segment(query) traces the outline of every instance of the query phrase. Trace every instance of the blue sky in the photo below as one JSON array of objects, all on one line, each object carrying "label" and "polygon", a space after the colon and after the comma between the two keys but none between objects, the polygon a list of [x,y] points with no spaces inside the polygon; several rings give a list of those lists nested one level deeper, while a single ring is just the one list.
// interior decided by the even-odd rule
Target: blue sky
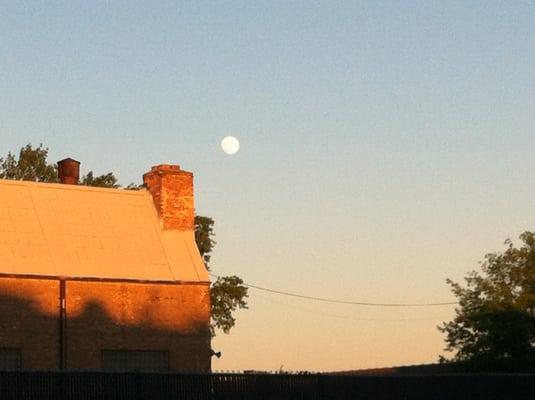
[{"label": "blue sky", "polygon": [[[51,2],[3,1],[0,8],[0,154],[15,151],[29,142],[48,145],[52,161],[68,156],[81,160],[83,171],[115,172],[123,184],[140,181],[141,174],[157,163],[173,162],[195,173],[198,212],[215,218],[218,244],[212,263],[215,273],[239,275],[251,283],[309,294],[368,301],[420,301],[452,299],[444,278],[461,279],[486,252],[500,250],[504,239],[534,228],[535,157],[535,4],[528,2],[387,2],[333,1],[273,2],[133,1]],[[214,344],[225,356],[213,364],[218,368],[346,369],[434,361],[443,348],[442,338],[434,327],[453,310],[368,310],[303,303],[251,291],[250,310],[239,314],[238,325],[231,335],[218,337]],[[240,138],[242,150],[234,156],[223,155],[218,142],[227,134]],[[417,349],[411,345],[416,334],[421,339]]]}]

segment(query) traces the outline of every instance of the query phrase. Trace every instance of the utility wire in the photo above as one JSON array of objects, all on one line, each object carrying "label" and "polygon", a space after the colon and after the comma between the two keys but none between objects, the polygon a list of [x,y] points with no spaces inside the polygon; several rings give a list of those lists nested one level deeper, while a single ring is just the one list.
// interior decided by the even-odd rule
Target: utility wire
[{"label": "utility wire", "polygon": [[[375,307],[425,307],[446,306],[459,304],[457,302],[436,302],[414,303],[380,303],[356,301],[351,301],[329,298],[305,295],[273,289],[263,287],[247,283],[243,283],[244,286],[258,290],[281,295],[298,298],[321,302],[341,304]],[[222,277],[211,273],[209,275],[216,278],[220,278]]]},{"label": "utility wire", "polygon": [[259,299],[260,298],[270,303],[275,304],[279,304],[284,306],[289,307],[298,311],[305,312],[313,314],[317,316],[323,316],[333,318],[363,322],[391,323],[398,322],[409,322],[432,321],[442,321],[446,318],[441,317],[405,318],[390,319],[382,318],[370,318],[358,317],[347,315],[342,315],[330,313],[325,312],[298,306],[291,304],[287,302],[279,301],[271,299],[263,295],[259,295]]}]

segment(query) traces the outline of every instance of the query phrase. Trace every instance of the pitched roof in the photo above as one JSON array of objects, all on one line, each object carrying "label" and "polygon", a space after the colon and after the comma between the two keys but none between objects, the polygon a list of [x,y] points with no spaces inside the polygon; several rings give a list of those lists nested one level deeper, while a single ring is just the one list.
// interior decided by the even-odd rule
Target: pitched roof
[{"label": "pitched roof", "polygon": [[136,191],[98,188],[83,186],[0,180],[0,273],[106,279],[130,279],[156,281],[190,281],[209,282],[208,275],[195,243],[193,232],[165,231],[161,229],[158,215],[149,192],[145,190]]}]

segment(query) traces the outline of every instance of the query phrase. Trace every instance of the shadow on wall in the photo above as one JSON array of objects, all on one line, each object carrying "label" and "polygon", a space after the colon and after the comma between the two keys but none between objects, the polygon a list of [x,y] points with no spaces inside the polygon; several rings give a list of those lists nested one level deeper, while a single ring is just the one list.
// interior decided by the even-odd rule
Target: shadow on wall
[{"label": "shadow on wall", "polygon": [[[8,294],[0,289],[0,369],[83,370],[144,371],[209,372],[211,355],[210,336],[209,327],[198,320],[185,324],[183,320],[168,328],[157,327],[150,321],[128,317],[128,313],[119,321],[113,318],[98,301],[87,301],[76,316],[69,316],[69,304],[62,310],[57,293],[50,299],[50,304],[56,303],[56,314],[41,311],[33,300],[22,295]],[[165,314],[167,305],[154,310],[154,315]],[[130,307],[142,309],[146,305],[130,303]]]}]

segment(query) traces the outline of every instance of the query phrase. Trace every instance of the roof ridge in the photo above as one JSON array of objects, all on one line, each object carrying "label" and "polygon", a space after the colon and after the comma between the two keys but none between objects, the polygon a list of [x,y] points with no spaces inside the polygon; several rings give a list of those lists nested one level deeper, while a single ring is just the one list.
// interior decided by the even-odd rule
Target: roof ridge
[{"label": "roof ridge", "polygon": [[0,179],[0,184],[12,185],[27,186],[44,187],[54,189],[63,190],[86,191],[108,192],[110,193],[121,194],[138,195],[141,193],[147,192],[145,188],[142,188],[138,190],[131,190],[124,188],[114,188],[100,187],[84,185],[73,185],[58,183],[29,181],[25,180],[20,180]]}]

